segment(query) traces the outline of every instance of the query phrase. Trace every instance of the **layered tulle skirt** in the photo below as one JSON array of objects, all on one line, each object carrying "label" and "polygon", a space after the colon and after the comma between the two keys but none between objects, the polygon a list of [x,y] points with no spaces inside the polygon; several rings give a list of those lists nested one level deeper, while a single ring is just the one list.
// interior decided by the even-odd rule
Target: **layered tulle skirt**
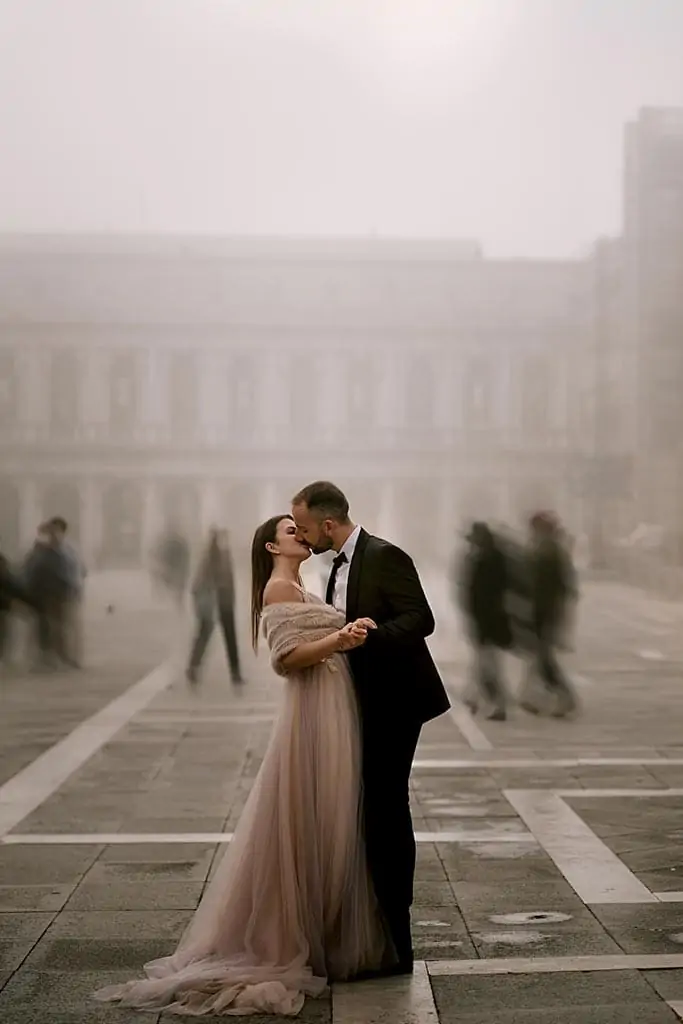
[{"label": "layered tulle skirt", "polygon": [[297,1015],[307,995],[320,996],[329,982],[378,967],[390,954],[367,873],[361,824],[360,748],[359,728],[352,684],[343,659],[337,658],[284,681],[283,703],[265,757],[232,840],[176,953],[144,965],[145,978],[98,991],[95,998],[142,1009],[171,1011],[188,1015],[270,1013]]}]

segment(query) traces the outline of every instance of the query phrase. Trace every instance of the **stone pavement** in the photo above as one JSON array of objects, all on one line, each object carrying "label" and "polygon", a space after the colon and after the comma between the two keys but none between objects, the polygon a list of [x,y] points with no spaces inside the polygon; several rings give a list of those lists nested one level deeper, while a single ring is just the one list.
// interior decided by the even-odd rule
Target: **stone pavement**
[{"label": "stone pavement", "polygon": [[[335,987],[328,997],[307,1003],[300,1017],[304,1024],[457,1024],[656,1024],[683,1019],[683,743],[678,712],[683,656],[683,606],[654,601],[629,588],[605,583],[588,585],[580,618],[578,652],[568,658],[585,707],[575,722],[529,717],[515,708],[506,724],[472,719],[461,705],[424,729],[411,786],[419,856],[413,922],[418,962],[414,978]],[[96,986],[138,975],[142,962],[173,951],[236,824],[262,757],[277,706],[279,684],[262,661],[247,658],[248,686],[236,693],[227,680],[218,636],[201,687],[191,692],[181,677],[179,658],[156,672],[174,634],[179,652],[185,638],[169,611],[162,608],[92,615],[89,670],[60,677],[13,677],[2,684],[0,845],[0,1020],[5,1024],[88,1024],[183,1020],[169,1015],[139,1014],[89,1002]],[[441,623],[433,645],[455,694],[465,685],[468,653],[439,581],[426,581]],[[511,658],[506,666],[513,690],[522,668]]]}]

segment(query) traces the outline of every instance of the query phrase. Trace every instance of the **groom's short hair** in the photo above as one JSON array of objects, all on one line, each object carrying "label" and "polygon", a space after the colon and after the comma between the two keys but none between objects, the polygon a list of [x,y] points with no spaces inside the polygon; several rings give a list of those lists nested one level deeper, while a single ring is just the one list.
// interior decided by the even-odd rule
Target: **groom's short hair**
[{"label": "groom's short hair", "polygon": [[349,518],[349,503],[343,492],[335,485],[328,481],[315,481],[302,489],[293,497],[292,502],[294,506],[303,504],[322,519],[330,518],[345,524]]}]

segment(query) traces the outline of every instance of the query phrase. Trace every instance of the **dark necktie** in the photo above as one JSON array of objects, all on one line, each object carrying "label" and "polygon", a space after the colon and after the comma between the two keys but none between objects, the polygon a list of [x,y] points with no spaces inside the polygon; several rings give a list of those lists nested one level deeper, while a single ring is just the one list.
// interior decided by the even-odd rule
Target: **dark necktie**
[{"label": "dark necktie", "polygon": [[347,558],[346,554],[342,552],[335,557],[332,564],[332,570],[328,582],[326,592],[326,603],[332,605],[337,574],[341,565],[347,563]]}]

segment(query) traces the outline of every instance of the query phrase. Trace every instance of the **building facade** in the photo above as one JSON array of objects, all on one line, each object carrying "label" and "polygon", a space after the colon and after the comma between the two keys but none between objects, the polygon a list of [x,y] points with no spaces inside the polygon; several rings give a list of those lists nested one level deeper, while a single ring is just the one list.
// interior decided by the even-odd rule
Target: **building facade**
[{"label": "building facade", "polygon": [[637,354],[637,421],[635,494],[639,520],[662,527],[664,560],[683,565],[683,407],[680,394],[683,383],[683,109],[644,109],[626,131],[624,209],[625,291],[631,344]]},{"label": "building facade", "polygon": [[465,518],[477,514],[515,521],[537,504],[559,507],[574,529],[584,529],[588,511],[585,478],[594,457],[592,352],[594,345],[593,271],[589,262],[546,263],[485,261],[475,246],[454,243],[321,241],[66,240],[5,238],[0,255],[0,543],[13,554],[26,548],[43,516],[60,513],[68,519],[88,561],[96,565],[140,565],[159,531],[172,522],[198,538],[212,522],[228,523],[243,551],[257,521],[288,505],[293,491],[309,479],[329,476],[349,491],[356,518],[433,562],[445,559]]}]

